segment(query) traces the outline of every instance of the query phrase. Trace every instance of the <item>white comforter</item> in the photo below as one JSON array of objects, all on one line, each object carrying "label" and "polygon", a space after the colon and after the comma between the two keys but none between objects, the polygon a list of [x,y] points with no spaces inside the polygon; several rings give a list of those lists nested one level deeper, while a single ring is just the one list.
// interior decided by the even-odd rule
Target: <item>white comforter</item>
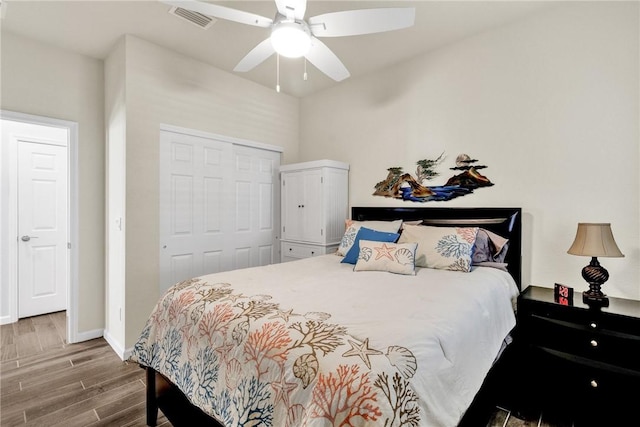
[{"label": "white comforter", "polygon": [[156,369],[178,385],[191,401],[228,427],[251,425],[294,426],[456,426],[473,399],[500,349],[503,340],[516,323],[511,303],[519,292],[510,274],[493,268],[479,267],[468,273],[422,268],[415,277],[370,271],[354,272],[352,265],[340,263],[341,256],[326,255],[287,263],[220,273],[181,283],[170,289],[159,302],[134,349],[133,360]]}]

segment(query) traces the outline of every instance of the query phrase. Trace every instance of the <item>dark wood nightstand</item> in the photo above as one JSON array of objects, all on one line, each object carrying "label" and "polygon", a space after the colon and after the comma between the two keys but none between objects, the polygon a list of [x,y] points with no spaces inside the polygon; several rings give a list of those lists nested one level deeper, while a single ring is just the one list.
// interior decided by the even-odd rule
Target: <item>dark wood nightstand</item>
[{"label": "dark wood nightstand", "polygon": [[517,315],[518,323],[516,339],[522,352],[523,361],[522,368],[524,412],[535,413],[559,414],[574,421],[576,426],[640,426],[640,331],[640,301],[612,298],[608,307],[592,308],[583,303],[578,294],[571,305],[562,305],[555,302],[553,289],[530,286],[518,298]]}]

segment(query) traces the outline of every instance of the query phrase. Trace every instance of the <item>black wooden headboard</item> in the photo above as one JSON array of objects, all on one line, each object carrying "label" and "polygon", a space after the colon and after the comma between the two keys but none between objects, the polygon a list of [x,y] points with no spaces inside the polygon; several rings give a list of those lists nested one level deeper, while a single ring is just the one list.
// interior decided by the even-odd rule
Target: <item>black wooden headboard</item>
[{"label": "black wooden headboard", "polygon": [[413,207],[352,207],[351,219],[360,221],[373,220],[394,220],[401,219],[407,221],[422,220],[425,225],[456,226],[477,226],[490,230],[510,240],[509,247],[505,260],[508,264],[507,268],[514,279],[519,289],[521,290],[521,268],[522,264],[521,255],[521,236],[522,232],[521,223],[521,208],[479,208]]}]

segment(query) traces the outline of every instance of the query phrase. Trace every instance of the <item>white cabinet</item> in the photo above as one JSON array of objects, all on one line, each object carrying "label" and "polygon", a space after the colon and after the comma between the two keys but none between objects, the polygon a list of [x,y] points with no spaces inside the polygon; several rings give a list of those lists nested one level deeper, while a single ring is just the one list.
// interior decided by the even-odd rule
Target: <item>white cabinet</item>
[{"label": "white cabinet", "polygon": [[337,248],[344,233],[345,221],[348,217],[348,164],[329,160],[320,160],[281,166],[281,212],[282,216],[281,253],[282,261],[319,255],[332,252]]}]

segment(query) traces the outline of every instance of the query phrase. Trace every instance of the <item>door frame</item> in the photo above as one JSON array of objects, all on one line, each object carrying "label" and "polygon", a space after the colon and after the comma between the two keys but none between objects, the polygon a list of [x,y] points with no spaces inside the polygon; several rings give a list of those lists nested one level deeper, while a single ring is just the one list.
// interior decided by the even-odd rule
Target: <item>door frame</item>
[{"label": "door frame", "polygon": [[[67,170],[68,176],[68,241],[70,245],[67,284],[67,343],[73,343],[78,342],[78,302],[79,298],[78,279],[79,218],[78,187],[78,123],[70,121],[4,110],[0,110],[0,118],[23,123],[48,126],[67,129],[69,137],[67,146],[68,166]],[[5,240],[8,244],[8,271],[5,275],[8,279],[9,311],[8,316],[1,319],[3,323],[12,323],[18,321],[18,286],[17,267],[18,252],[17,239],[14,243],[13,236],[18,236],[17,199],[17,159],[18,147],[13,142],[3,154],[8,155],[9,170],[8,177],[8,199],[2,201],[8,203],[8,227]]]}]

